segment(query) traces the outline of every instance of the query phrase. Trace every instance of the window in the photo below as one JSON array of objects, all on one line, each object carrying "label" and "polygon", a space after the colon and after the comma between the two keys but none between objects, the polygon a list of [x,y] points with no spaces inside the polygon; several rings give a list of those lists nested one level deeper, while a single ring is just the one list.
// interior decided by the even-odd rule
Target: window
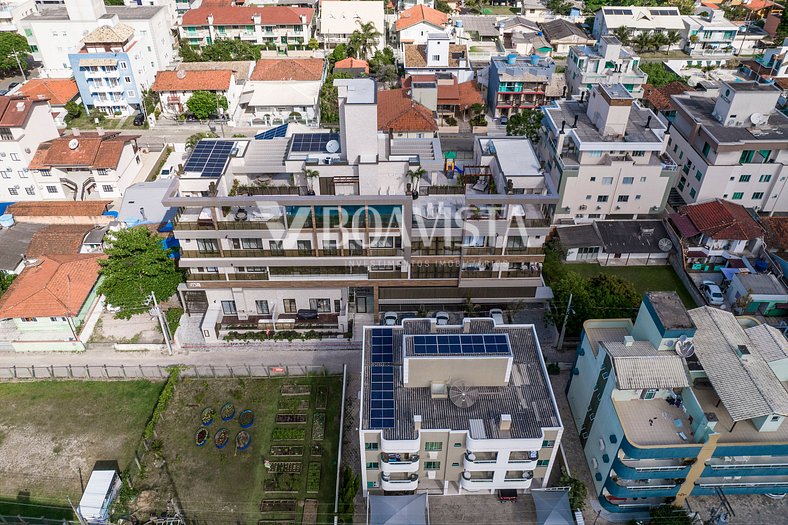
[{"label": "window", "polygon": [[602,155],[602,151],[589,151],[589,156],[594,157],[601,157]]},{"label": "window", "polygon": [[51,194],[55,194],[58,193],[58,190],[56,186],[54,186],[48,185],[47,187],[46,185],[47,192]]},{"label": "window", "polygon": [[128,91],[127,92],[127,96],[131,98],[136,97],[135,91],[131,90],[130,90]]},{"label": "window", "polygon": [[689,193],[691,198],[694,198],[696,196],[697,192],[695,188],[690,188],[690,192]]},{"label": "window", "polygon": [[9,188],[8,190],[10,195],[19,195],[18,189],[16,188]]},{"label": "window", "polygon": [[13,136],[11,131],[10,128],[6,127],[0,127],[0,140],[13,140]]},{"label": "window", "polygon": [[269,249],[272,256],[281,256],[284,254],[283,245],[283,241],[269,241]]},{"label": "window", "polygon": [[710,154],[710,149],[711,147],[709,143],[705,142],[703,147],[702,150],[703,155],[708,158],[709,152]]},{"label": "window", "polygon": [[374,451],[378,450],[379,447],[377,442],[365,442],[365,450],[370,450]]},{"label": "window", "polygon": [[425,451],[441,451],[442,449],[442,442],[425,442]]},{"label": "window", "polygon": [[732,198],[734,200],[741,200],[743,197],[743,192],[734,192]]},{"label": "window", "polygon": [[461,448],[462,446],[463,445],[459,442],[455,442],[453,445],[454,448]]},{"label": "window", "polygon": [[65,321],[65,318],[57,317],[50,317],[50,321],[53,322],[58,322]]},{"label": "window", "polygon": [[35,195],[35,191],[34,187],[26,187],[25,190],[27,195]]},{"label": "window", "polygon": [[592,199],[592,195],[586,195],[586,200],[590,200]]},{"label": "window", "polygon": [[126,83],[130,83],[132,82],[131,77],[126,76],[125,78],[124,76],[124,80]]},{"label": "window", "polygon": [[109,193],[113,192],[113,186],[111,185],[102,185],[102,191],[106,193]]},{"label": "window", "polygon": [[235,301],[231,300],[229,301],[221,301],[222,309],[225,315],[237,315],[237,310]]},{"label": "window", "polygon": [[634,183],[634,177],[623,177],[622,183],[625,185],[630,185]]},{"label": "window", "polygon": [[641,157],[645,156],[645,151],[633,151],[632,154],[633,157]]},{"label": "window", "polygon": [[603,177],[602,180],[602,185],[612,185],[613,181],[613,177]]},{"label": "window", "polygon": [[432,58],[433,61],[439,61],[441,57],[439,56],[441,55],[433,55]]},{"label": "window", "polygon": [[1,178],[10,179],[11,177],[12,171],[10,170],[6,171],[4,171],[0,172],[0,175],[3,177]]},{"label": "window", "polygon": [[310,299],[310,309],[316,310],[320,313],[331,313],[331,303],[330,299],[324,298],[318,299]]},{"label": "window", "polygon": [[638,194],[635,196],[635,200],[641,200],[641,196],[642,195]]},{"label": "window", "polygon": [[762,199],[764,195],[764,192],[754,192],[752,195],[752,199]]},{"label": "window", "polygon": [[307,240],[297,240],[298,255],[312,255],[311,241]]},{"label": "window", "polygon": [[124,61],[120,61],[119,64],[120,68],[123,69],[127,69],[128,67],[127,63]]},{"label": "window", "polygon": [[37,322],[37,318],[33,318],[27,317],[25,318],[21,318],[22,322]]},{"label": "window", "polygon": [[255,300],[256,310],[258,314],[266,315],[270,314],[269,306],[267,300]]},{"label": "window", "polygon": [[751,178],[751,175],[741,175],[739,178],[739,182],[749,182]]},{"label": "window", "polygon": [[777,415],[773,416],[772,415],[771,420],[772,422],[776,422],[779,421],[781,416]]},{"label": "window", "polygon": [[452,467],[459,467],[460,465],[460,463],[456,462],[454,463],[452,463]]},{"label": "window", "polygon": [[197,242],[199,252],[203,252],[212,253],[218,252],[217,240],[211,239],[198,239]]},{"label": "window", "polygon": [[296,313],[297,311],[296,300],[294,299],[283,299],[284,312],[287,313]]},{"label": "window", "polygon": [[700,170],[696,170],[695,176],[696,180],[700,181],[702,178],[702,173]]},{"label": "window", "polygon": [[629,198],[629,195],[619,195],[617,198],[617,202],[621,203],[625,203],[628,202]]},{"label": "window", "polygon": [[366,469],[369,470],[374,470],[379,469],[379,463],[377,462],[367,462],[366,465]]},{"label": "window", "polygon": [[596,181],[596,177],[590,177],[590,181],[593,182],[595,182]]},{"label": "window", "polygon": [[50,177],[51,175],[51,170],[47,169],[42,169],[38,170],[39,174],[44,177]]},{"label": "window", "polygon": [[553,440],[543,440],[542,444],[542,448],[545,448],[552,447],[555,445],[555,441]]},{"label": "window", "polygon": [[440,470],[440,461],[425,461],[425,462],[424,466],[425,470]]},{"label": "window", "polygon": [[597,198],[597,202],[599,203],[603,203],[608,202],[608,195],[598,195]]},{"label": "window", "polygon": [[10,153],[10,157],[12,161],[19,161],[20,159],[18,154],[16,153]]},{"label": "window", "polygon": [[544,459],[546,460],[538,460],[537,463],[537,467],[544,466],[548,466],[550,461],[549,459]]},{"label": "window", "polygon": [[323,255],[338,255],[337,241],[335,240],[323,240]]},{"label": "window", "polygon": [[22,170],[17,170],[17,172],[20,178],[28,178],[28,169],[26,168]]},{"label": "window", "polygon": [[761,175],[759,178],[759,182],[770,182],[772,176],[767,174],[768,175]]},{"label": "window", "polygon": [[231,243],[233,249],[263,249],[263,243],[262,239],[250,238],[232,238]]}]

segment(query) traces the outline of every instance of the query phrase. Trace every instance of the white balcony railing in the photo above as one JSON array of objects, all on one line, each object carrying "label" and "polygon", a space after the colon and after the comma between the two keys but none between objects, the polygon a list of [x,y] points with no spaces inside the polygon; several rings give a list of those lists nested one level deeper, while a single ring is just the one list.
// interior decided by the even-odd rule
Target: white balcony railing
[{"label": "white balcony railing", "polygon": [[392,478],[385,474],[381,474],[381,488],[386,491],[406,491],[415,490],[418,486],[418,474],[412,474],[404,479],[400,479]]},{"label": "white balcony railing", "polygon": [[413,473],[418,471],[420,467],[420,459],[418,455],[412,454],[406,459],[393,457],[394,455],[383,453],[380,459],[380,465],[381,471],[385,474],[396,472],[408,472]]},{"label": "white balcony railing", "polygon": [[469,472],[464,472],[460,479],[460,484],[463,489],[470,491],[488,490],[493,488],[494,484],[494,480],[491,478],[472,478]]}]

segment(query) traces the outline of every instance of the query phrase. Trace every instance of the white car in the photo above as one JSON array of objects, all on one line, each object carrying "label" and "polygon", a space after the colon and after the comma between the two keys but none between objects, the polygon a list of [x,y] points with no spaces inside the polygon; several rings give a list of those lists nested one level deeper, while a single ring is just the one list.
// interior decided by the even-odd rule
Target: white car
[{"label": "white car", "polygon": [[384,325],[387,326],[393,326],[397,324],[397,318],[398,320],[397,313],[395,312],[386,312],[384,315]]},{"label": "white car", "polygon": [[440,311],[435,314],[437,325],[447,325],[449,321],[449,314],[446,312]]},{"label": "white car", "polygon": [[494,308],[496,309],[491,309],[489,313],[490,316],[494,321],[496,325],[501,325],[505,324],[502,309]]},{"label": "white car", "polygon": [[723,295],[719,286],[715,282],[711,281],[703,281],[701,286],[701,290],[706,300],[710,305],[719,306],[723,305],[724,303]]}]

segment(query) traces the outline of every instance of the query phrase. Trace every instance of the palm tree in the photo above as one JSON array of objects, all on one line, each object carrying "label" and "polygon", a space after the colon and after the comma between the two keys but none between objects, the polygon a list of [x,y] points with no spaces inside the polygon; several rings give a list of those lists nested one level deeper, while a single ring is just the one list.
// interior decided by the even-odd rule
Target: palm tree
[{"label": "palm tree", "polygon": [[661,48],[668,45],[667,39],[665,35],[660,31],[655,31],[651,34],[652,48],[653,46],[657,52]]},{"label": "palm tree", "polygon": [[630,28],[626,26],[620,26],[612,31],[613,35],[617,37],[622,44],[626,46],[630,44],[632,37],[632,32]]},{"label": "palm tree", "polygon": [[649,31],[644,31],[639,33],[631,40],[634,45],[641,51],[648,49],[652,42],[652,38]]},{"label": "palm tree", "polygon": [[348,47],[352,50],[352,54],[357,58],[365,60],[370,56],[378,44],[382,35],[376,28],[373,22],[362,23],[360,20],[356,20],[360,27],[352,33],[349,39]]},{"label": "palm tree", "polygon": [[665,42],[668,47],[667,51],[670,51],[671,46],[676,45],[681,41],[682,37],[679,31],[675,30],[669,30],[665,35]]},{"label": "palm tree", "polygon": [[414,199],[418,198],[418,182],[423,175],[426,174],[426,170],[420,167],[415,170],[408,170],[406,176],[410,182],[411,192]]},{"label": "palm tree", "polygon": [[304,177],[307,179],[308,190],[310,194],[314,194],[313,181],[314,178],[319,177],[319,171],[311,169],[305,167],[303,170]]}]

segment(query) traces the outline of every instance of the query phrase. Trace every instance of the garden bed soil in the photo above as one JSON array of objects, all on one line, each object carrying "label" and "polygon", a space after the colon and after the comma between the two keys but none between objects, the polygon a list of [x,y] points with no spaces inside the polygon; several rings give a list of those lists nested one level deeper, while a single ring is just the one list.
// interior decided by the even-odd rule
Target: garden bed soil
[{"label": "garden bed soil", "polygon": [[[280,457],[289,457],[287,456],[299,457],[303,456],[304,452],[304,447],[296,445],[272,445],[270,451],[270,455]],[[315,455],[313,451],[312,455]]]},{"label": "garden bed soil", "polygon": [[281,394],[284,396],[303,396],[311,394],[311,385],[293,384],[284,384],[281,388]]},{"label": "garden bed soil", "polygon": [[302,462],[272,462],[269,471],[276,474],[283,473],[292,473],[296,474],[301,472],[303,467]]},{"label": "garden bed soil", "polygon": [[311,457],[318,457],[322,456],[323,452],[323,448],[322,444],[318,443],[313,443],[311,447],[310,454]]},{"label": "garden bed soil", "polygon": [[321,441],[324,439],[325,431],[325,413],[315,413],[314,415],[312,429],[312,439],[315,441]]},{"label": "garden bed soil", "polygon": [[305,499],[302,521],[302,525],[316,525],[317,519],[318,501],[314,499]]},{"label": "garden bed soil", "polygon": [[280,399],[277,410],[281,412],[302,412],[306,413],[309,408],[309,399],[298,398],[290,397],[284,397]]},{"label": "garden bed soil", "polygon": [[272,433],[272,439],[276,441],[284,441],[289,440],[302,441],[305,437],[305,430],[301,428],[293,428],[275,427]]},{"label": "garden bed soil", "polygon": [[295,424],[301,424],[306,423],[307,418],[305,414],[277,414],[275,421],[276,423]]},{"label": "garden bed soil", "polygon": [[262,500],[260,504],[260,512],[274,512],[278,511],[289,512],[295,511],[297,507],[297,500],[293,499],[280,499],[276,500]]}]

